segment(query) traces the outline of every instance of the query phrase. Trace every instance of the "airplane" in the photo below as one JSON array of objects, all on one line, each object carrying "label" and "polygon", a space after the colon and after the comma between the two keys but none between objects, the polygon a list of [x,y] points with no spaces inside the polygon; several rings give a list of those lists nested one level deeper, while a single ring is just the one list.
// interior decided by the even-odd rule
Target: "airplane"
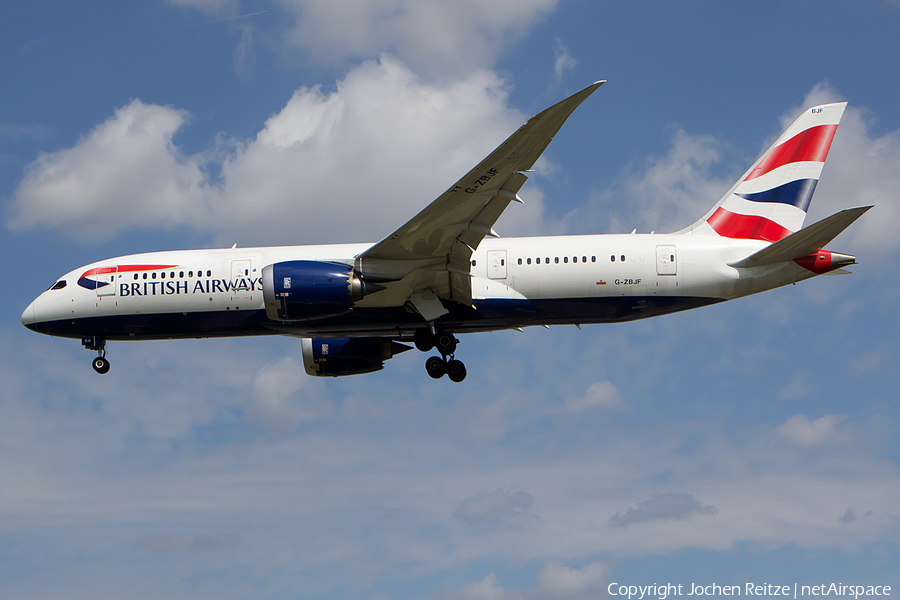
[{"label": "airplane", "polygon": [[669,234],[615,234],[501,238],[492,230],[508,204],[522,201],[518,193],[539,157],[574,110],[606,81],[598,81],[531,118],[474,168],[408,222],[377,243],[166,251],[111,258],[80,267],[61,277],[26,308],[20,320],[29,329],[47,335],[81,339],[84,347],[97,353],[92,366],[99,374],[109,372],[106,341],[264,335],[300,336],[304,368],[310,376],[342,376],[380,371],[386,360],[414,346],[423,352],[438,351],[424,363],[429,376],[463,382],[468,371],[456,356],[457,334],[556,325],[581,325],[631,321],[701,307],[768,290],[827,273],[845,273],[844,267],[856,264],[855,257],[823,248],[872,206],[846,209],[803,229],[803,222],[846,103],[833,103],[807,108],[705,215],[686,228]]}]

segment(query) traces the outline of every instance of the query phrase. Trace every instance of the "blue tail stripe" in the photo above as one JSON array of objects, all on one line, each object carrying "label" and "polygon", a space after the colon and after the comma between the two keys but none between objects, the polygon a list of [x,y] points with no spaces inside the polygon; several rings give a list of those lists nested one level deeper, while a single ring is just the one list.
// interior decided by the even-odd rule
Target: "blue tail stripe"
[{"label": "blue tail stripe", "polygon": [[769,190],[761,192],[744,194],[740,193],[734,194],[740,197],[754,202],[781,203],[793,205],[806,212],[817,184],[817,179],[803,179],[793,181]]}]

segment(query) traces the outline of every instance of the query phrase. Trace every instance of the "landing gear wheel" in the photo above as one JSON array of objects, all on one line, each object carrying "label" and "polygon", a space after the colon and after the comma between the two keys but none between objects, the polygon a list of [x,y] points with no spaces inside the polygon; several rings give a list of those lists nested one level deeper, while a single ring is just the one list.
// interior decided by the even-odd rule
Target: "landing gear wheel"
[{"label": "landing gear wheel", "polygon": [[437,356],[433,356],[426,360],[425,367],[428,374],[435,379],[440,379],[445,373],[445,363],[443,359]]},{"label": "landing gear wheel", "polygon": [[458,341],[451,333],[445,332],[438,332],[435,338],[435,345],[440,353],[445,356],[454,354]]},{"label": "landing gear wheel", "polygon": [[429,352],[434,346],[434,337],[428,329],[417,329],[414,334],[414,343],[417,349],[422,352]]},{"label": "landing gear wheel", "polygon": [[110,369],[110,363],[105,357],[99,356],[92,361],[92,365],[95,371],[100,374],[106,374]]},{"label": "landing gear wheel", "polygon": [[467,372],[463,362],[458,360],[450,360],[447,364],[446,369],[449,379],[456,383],[460,383],[466,378]]}]

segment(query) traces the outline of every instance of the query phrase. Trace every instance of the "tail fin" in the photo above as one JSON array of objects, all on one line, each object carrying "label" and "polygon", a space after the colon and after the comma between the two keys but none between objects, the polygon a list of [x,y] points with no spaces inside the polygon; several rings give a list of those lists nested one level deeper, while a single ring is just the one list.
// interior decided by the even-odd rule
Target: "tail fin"
[{"label": "tail fin", "polygon": [[714,207],[701,219],[680,233],[707,234],[739,239],[751,239],[776,242],[801,229],[810,202],[839,123],[847,102],[821,105],[805,110]]}]

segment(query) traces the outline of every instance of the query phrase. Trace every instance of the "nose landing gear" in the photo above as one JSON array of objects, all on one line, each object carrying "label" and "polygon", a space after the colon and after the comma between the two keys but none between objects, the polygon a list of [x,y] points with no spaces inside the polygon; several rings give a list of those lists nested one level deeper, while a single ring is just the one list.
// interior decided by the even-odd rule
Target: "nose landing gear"
[{"label": "nose landing gear", "polygon": [[463,362],[454,358],[454,354],[458,341],[451,333],[440,331],[433,333],[426,329],[421,329],[416,331],[414,338],[416,347],[421,351],[426,352],[436,347],[442,356],[432,356],[426,360],[425,367],[429,376],[438,380],[446,374],[450,380],[456,383],[462,382],[466,378],[467,372]]},{"label": "nose landing gear", "polygon": [[106,357],[106,340],[98,336],[85,336],[82,340],[82,344],[86,349],[98,352],[98,356],[92,361],[92,365],[95,371],[100,374],[106,374],[110,369],[110,364]]},{"label": "nose landing gear", "polygon": [[103,356],[99,356],[92,361],[92,365],[95,371],[100,374],[104,374],[108,372],[110,368],[110,364],[108,360]]}]

